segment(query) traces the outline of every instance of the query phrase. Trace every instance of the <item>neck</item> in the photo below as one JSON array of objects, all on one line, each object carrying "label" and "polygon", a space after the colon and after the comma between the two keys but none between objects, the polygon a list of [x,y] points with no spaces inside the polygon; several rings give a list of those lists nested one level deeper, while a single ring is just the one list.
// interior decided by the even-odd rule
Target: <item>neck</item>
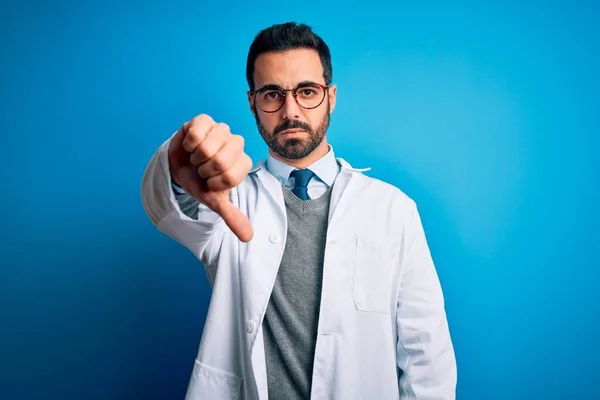
[{"label": "neck", "polygon": [[329,147],[325,139],[321,143],[315,150],[305,157],[300,159],[288,159],[281,156],[270,149],[269,148],[269,153],[276,159],[287,164],[296,168],[302,169],[309,166],[323,157],[329,152]]}]

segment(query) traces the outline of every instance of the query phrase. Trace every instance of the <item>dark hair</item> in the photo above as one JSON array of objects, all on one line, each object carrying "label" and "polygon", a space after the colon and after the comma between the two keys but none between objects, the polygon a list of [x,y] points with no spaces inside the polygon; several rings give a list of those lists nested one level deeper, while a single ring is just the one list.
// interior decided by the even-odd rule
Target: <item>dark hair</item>
[{"label": "dark hair", "polygon": [[298,24],[294,22],[285,23],[273,25],[259,32],[252,43],[249,50],[247,59],[246,74],[247,81],[251,91],[255,89],[253,78],[255,60],[260,54],[271,51],[277,52],[295,49],[313,49],[318,52],[323,68],[323,75],[326,85],[330,85],[332,80],[332,70],[331,57],[329,48],[322,38],[315,34],[310,27],[304,24]]}]

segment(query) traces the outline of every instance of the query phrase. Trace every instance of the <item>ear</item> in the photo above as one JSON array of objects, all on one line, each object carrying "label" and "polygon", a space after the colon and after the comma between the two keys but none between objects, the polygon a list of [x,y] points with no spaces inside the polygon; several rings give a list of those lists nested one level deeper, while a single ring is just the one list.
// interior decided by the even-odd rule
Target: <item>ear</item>
[{"label": "ear", "polygon": [[330,114],[331,112],[332,114],[336,104],[337,86],[334,84],[333,84],[329,87],[328,92],[329,99],[330,105]]},{"label": "ear", "polygon": [[253,97],[250,93],[250,91],[248,91],[247,94],[247,96],[249,104],[250,109],[253,114],[256,114],[256,112],[253,101]]}]

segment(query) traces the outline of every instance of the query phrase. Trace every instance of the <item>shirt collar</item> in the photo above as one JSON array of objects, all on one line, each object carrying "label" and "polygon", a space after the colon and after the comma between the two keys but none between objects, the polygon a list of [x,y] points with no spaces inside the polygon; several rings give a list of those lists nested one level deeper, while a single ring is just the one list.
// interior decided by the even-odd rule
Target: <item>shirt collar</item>
[{"label": "shirt collar", "polygon": [[[347,161],[344,158],[338,157],[335,160],[342,170],[348,170],[346,171],[357,172],[362,173],[371,170],[371,167],[362,168],[358,168],[353,166]],[[261,169],[266,168],[266,166],[268,159],[263,159],[258,161],[255,165],[249,172],[249,174],[254,174],[258,173]],[[333,148],[330,146],[331,153],[333,157]],[[271,162],[276,165],[278,160],[272,159],[276,162]],[[294,170],[291,166],[289,171]],[[287,166],[288,165],[280,162],[279,163],[283,164]],[[289,178],[289,172],[286,176]]]},{"label": "shirt collar", "polygon": [[[332,146],[328,145],[329,150],[326,155],[321,158],[309,166],[307,168],[314,172],[317,177],[329,186],[333,184],[340,168],[336,160],[334,151]],[[279,180],[282,185],[286,184],[292,171],[297,169],[275,158],[270,153],[265,163],[266,169]]]}]

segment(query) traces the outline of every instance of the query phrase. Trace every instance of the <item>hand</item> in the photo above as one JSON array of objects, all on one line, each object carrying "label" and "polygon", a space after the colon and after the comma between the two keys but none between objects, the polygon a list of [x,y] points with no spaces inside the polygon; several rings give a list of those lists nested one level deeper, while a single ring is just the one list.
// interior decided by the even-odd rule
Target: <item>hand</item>
[{"label": "hand", "polygon": [[252,167],[252,160],[244,151],[244,140],[242,136],[232,134],[228,126],[223,123],[217,123],[208,115],[202,114],[183,124],[182,128],[174,135],[169,145],[168,153],[169,165],[172,180],[179,185],[190,195],[220,215],[232,231],[241,241],[247,242],[253,237],[253,230],[247,217],[230,202],[229,195],[231,188],[238,186],[245,178]]}]

